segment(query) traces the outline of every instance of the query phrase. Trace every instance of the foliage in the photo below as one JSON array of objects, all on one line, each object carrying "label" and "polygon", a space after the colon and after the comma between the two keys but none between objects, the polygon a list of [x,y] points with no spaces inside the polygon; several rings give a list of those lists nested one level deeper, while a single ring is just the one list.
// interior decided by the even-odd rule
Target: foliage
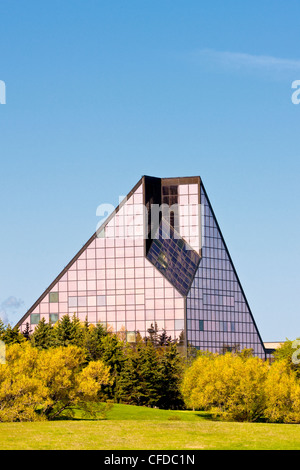
[{"label": "foliage", "polygon": [[101,361],[94,361],[85,366],[85,350],[73,345],[62,347],[43,349],[32,347],[28,341],[21,344],[16,343],[7,347],[6,354],[6,363],[0,367],[0,421],[31,421],[45,419],[54,419],[64,410],[72,411],[73,406],[80,404],[87,411],[93,411],[89,405],[95,403],[102,385],[110,384],[112,380],[107,366]]},{"label": "foliage", "polygon": [[182,407],[183,403],[180,391],[180,386],[183,362],[174,343],[159,349],[151,342],[146,342],[139,341],[135,348],[127,348],[126,356],[124,366],[118,378],[116,394],[118,399],[124,403],[140,405],[155,406],[166,409]]},{"label": "foliage", "polygon": [[248,351],[243,351],[239,354],[226,353],[225,355],[211,354],[201,354],[186,371],[182,385],[182,392],[186,406],[192,408],[210,411],[224,419],[231,419],[237,421],[263,421],[283,423],[300,423],[300,391],[299,370],[291,360],[292,349],[290,343],[287,343],[276,356],[276,360],[271,364],[258,358],[250,356]]},{"label": "foliage", "polygon": [[39,378],[35,376],[34,372],[37,366],[39,351],[33,348],[26,342],[21,345],[17,343],[11,345],[6,348],[6,363],[0,366],[0,421],[34,421],[42,418],[36,412],[41,403],[48,404],[47,390],[45,386]]},{"label": "foliage", "polygon": [[269,364],[256,357],[251,357],[245,358],[237,354],[227,353],[223,355],[217,355],[209,354],[199,356],[185,374],[182,387],[182,392],[186,405],[195,409],[200,409],[209,410],[220,416],[224,419],[231,419],[239,421],[257,421],[262,419],[265,402],[265,396],[263,386],[268,370]]},{"label": "foliage", "polygon": [[265,390],[267,398],[265,413],[266,418],[269,422],[300,423],[300,383],[296,372],[286,358],[273,363],[269,371],[267,379],[265,383]]},{"label": "foliage", "polygon": [[285,360],[290,368],[295,371],[298,378],[300,378],[300,369],[299,352],[300,342],[299,337],[295,342],[288,339],[277,349],[275,350],[273,354],[275,361]]},{"label": "foliage", "polygon": [[126,330],[115,334],[101,324],[91,325],[86,321],[82,324],[74,313],[72,318],[66,314],[54,326],[42,319],[32,333],[28,326],[22,335],[16,327],[6,326],[0,320],[0,338],[6,344],[6,364],[0,365],[0,421],[17,421],[55,419],[63,413],[71,414],[77,405],[90,416],[99,415],[99,409],[105,415],[110,405],[100,403],[111,401],[129,404],[166,409],[178,409],[189,408],[208,411],[223,419],[241,421],[262,421],[292,423],[300,423],[300,366],[294,361],[295,351],[293,342],[288,340],[274,354],[275,362],[271,363],[252,356],[254,351],[247,349],[215,354],[205,351],[198,351],[189,345],[182,355],[182,343],[171,339],[165,330],[160,335],[156,324],[150,326],[146,339],[137,334],[136,344],[126,343]]},{"label": "foliage", "polygon": [[62,346],[75,345],[81,346],[83,341],[83,336],[84,332],[81,323],[76,314],[74,314],[72,320],[69,315],[64,315],[54,326],[55,330],[55,334],[56,340],[58,345]]},{"label": "foliage", "polygon": [[6,327],[1,319],[0,320],[0,340],[1,340],[7,345],[13,344],[16,343],[21,343],[25,340],[24,335],[20,333],[19,329],[15,326],[16,327],[12,327],[9,323]]},{"label": "foliage", "polygon": [[32,345],[40,349],[47,349],[55,346],[59,344],[55,336],[54,330],[51,324],[46,322],[44,318],[42,318],[36,327],[31,337],[28,338],[27,335],[23,335],[28,339],[32,339],[31,340]]}]

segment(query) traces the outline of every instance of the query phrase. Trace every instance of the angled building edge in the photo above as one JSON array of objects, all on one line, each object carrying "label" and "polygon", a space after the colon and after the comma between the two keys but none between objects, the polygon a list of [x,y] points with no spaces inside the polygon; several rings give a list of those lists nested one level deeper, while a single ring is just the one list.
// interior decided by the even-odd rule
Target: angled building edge
[{"label": "angled building edge", "polygon": [[[33,329],[41,318],[54,322],[66,314],[75,314],[83,321],[87,318],[89,323],[104,323],[111,326],[114,331],[124,330],[128,341],[135,341],[136,331],[145,336],[150,325],[157,324],[159,331],[166,330],[168,335],[178,339],[184,337],[185,346],[192,345],[198,349],[219,352],[236,349],[252,348],[255,355],[266,358],[265,348],[204,186],[199,176],[192,177],[162,178],[143,176],[119,205],[55,279],[19,321],[17,325],[22,331],[28,322]],[[167,218],[160,213],[159,219],[154,218],[153,206],[163,204],[172,209]],[[171,211],[175,204],[179,208],[177,213]]]}]

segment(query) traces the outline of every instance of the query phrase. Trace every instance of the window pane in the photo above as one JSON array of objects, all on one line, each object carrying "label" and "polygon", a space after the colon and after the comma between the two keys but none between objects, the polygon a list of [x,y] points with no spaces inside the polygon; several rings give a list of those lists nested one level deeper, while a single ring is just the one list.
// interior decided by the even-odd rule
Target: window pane
[{"label": "window pane", "polygon": [[50,317],[49,319],[51,323],[56,323],[58,321],[59,317],[60,316],[56,313],[52,314],[54,313],[51,314],[50,312]]},{"label": "window pane", "polygon": [[129,332],[129,330],[126,334],[126,336],[127,342],[132,343],[134,343],[136,340],[136,336],[135,332]]},{"label": "window pane", "polygon": [[86,298],[85,296],[81,296],[79,297],[78,298],[78,306],[81,307],[86,307],[87,301],[86,302]]},{"label": "window pane", "polygon": [[77,297],[69,297],[68,302],[69,307],[77,307]]},{"label": "window pane", "polygon": [[49,294],[49,302],[52,303],[57,303],[58,301],[58,292],[52,292],[50,293]]},{"label": "window pane", "polygon": [[98,295],[97,298],[97,305],[100,306],[105,306],[106,304],[106,297],[103,295]]},{"label": "window pane", "polygon": [[34,325],[39,323],[40,319],[40,314],[31,314],[30,319],[31,324]]},{"label": "window pane", "polygon": [[183,318],[182,320],[179,320],[175,319],[175,330],[183,330],[184,328],[184,322]]}]

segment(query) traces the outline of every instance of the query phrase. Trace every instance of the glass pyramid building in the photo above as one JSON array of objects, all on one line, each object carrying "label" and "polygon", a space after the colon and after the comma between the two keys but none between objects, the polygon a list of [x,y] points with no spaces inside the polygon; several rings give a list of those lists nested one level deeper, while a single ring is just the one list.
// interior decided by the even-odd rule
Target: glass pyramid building
[{"label": "glass pyramid building", "polygon": [[143,336],[148,335],[147,331],[156,324],[159,332],[166,331],[168,335],[198,349],[219,352],[252,348],[255,355],[265,358],[265,349],[215,216],[200,177],[158,178],[144,175],[121,203],[105,221],[17,324],[22,331],[29,325],[32,330],[43,317],[53,324],[66,314],[77,315],[79,319],[93,324],[102,323],[109,326],[114,331],[125,331],[127,341],[134,342],[138,331]]}]

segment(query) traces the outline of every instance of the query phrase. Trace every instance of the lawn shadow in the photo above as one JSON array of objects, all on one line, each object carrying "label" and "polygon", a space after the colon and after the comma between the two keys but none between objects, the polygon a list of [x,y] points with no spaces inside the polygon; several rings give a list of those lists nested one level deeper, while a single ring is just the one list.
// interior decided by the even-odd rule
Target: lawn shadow
[{"label": "lawn shadow", "polygon": [[220,419],[218,417],[214,416],[210,413],[206,412],[196,412],[195,415],[200,418],[210,421],[219,421]]}]

